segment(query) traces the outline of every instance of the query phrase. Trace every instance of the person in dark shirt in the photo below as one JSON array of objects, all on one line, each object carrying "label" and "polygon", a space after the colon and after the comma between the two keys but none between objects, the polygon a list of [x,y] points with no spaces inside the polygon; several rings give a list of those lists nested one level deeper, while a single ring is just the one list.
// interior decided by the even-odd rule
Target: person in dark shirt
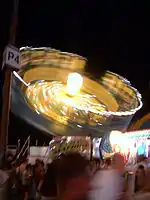
[{"label": "person in dark shirt", "polygon": [[145,181],[146,175],[145,169],[143,165],[140,165],[137,170],[136,172],[135,181],[135,193],[141,190],[142,189],[143,189]]},{"label": "person in dark shirt", "polygon": [[56,198],[57,196],[57,178],[56,165],[55,161],[53,162],[49,165],[48,166],[47,171],[44,177],[44,179],[42,183],[40,189],[39,187],[39,191],[41,195],[41,196],[46,197]]}]

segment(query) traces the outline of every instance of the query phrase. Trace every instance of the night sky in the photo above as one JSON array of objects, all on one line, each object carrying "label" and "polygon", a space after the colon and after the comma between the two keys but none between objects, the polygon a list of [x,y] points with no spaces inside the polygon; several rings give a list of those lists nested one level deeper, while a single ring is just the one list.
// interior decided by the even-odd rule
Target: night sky
[{"label": "night sky", "polygon": [[[94,75],[100,76],[105,69],[118,73],[130,80],[133,85],[142,93],[144,99],[145,107],[136,115],[138,117],[149,111],[150,92],[148,85],[150,78],[150,59],[149,52],[150,43],[149,20],[150,16],[149,12],[150,6],[147,1],[138,1],[102,0],[98,0],[52,1],[45,0],[43,1],[27,0],[20,0],[19,23],[18,28],[16,45],[17,47],[26,46],[48,46],[65,51],[79,54],[88,58],[88,66],[87,70]],[[11,13],[12,7],[9,0],[0,0],[0,16],[1,30],[0,49],[1,53],[0,58],[2,58],[2,54],[4,47],[7,43],[8,39]],[[29,127],[23,122],[18,120],[11,115],[10,126],[10,140],[14,141],[16,137],[24,137],[31,133],[36,138],[42,138],[46,141],[46,138],[36,130]],[[1,72],[1,86],[2,84],[2,74]],[[28,127],[25,131],[23,127]]]}]

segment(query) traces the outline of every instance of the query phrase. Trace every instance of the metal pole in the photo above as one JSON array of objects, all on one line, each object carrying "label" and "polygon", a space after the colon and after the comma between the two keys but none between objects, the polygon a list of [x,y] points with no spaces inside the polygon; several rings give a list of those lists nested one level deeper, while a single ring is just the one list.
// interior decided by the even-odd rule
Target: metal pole
[{"label": "metal pole", "polygon": [[93,138],[94,137],[90,136],[90,161],[92,161],[93,157]]},{"label": "metal pole", "polygon": [[[26,151],[26,149],[28,148],[28,145],[29,145],[30,136],[28,136],[28,138],[26,140],[20,151],[19,154],[17,155],[17,159],[19,159],[20,156],[21,156],[22,153],[24,153],[24,151]],[[25,148],[27,144],[27,148]],[[25,149],[25,150],[24,150]]]},{"label": "metal pole", "polygon": [[38,140],[36,140],[36,146],[38,146]]},{"label": "metal pole", "polygon": [[44,146],[47,144],[44,142],[43,145]]},{"label": "metal pole", "polygon": [[28,141],[28,145],[27,149],[28,147],[27,152],[27,156],[31,155],[30,154],[30,146],[31,140],[31,136],[29,136]]},{"label": "metal pole", "polygon": [[[4,70],[5,76],[3,88],[2,106],[1,120],[0,145],[0,149],[4,154],[4,150],[6,150],[8,142],[8,134],[9,116],[10,106],[11,92],[11,88],[12,74],[12,70],[6,66],[5,67],[5,72]],[[14,0],[13,3],[13,7],[12,20],[11,24],[10,29],[9,43],[13,45],[15,45],[16,35],[18,19],[18,14],[19,0]]]},{"label": "metal pole", "polygon": [[18,139],[17,144],[17,155],[19,153],[20,149],[20,139]]}]

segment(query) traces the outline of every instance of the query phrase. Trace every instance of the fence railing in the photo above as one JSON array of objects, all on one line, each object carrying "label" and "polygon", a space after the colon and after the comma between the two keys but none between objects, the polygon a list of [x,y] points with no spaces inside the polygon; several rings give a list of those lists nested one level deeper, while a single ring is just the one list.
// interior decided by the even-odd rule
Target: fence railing
[{"label": "fence railing", "polygon": [[21,149],[17,156],[17,160],[18,158],[19,160],[20,156],[23,156],[27,153],[25,152],[29,152],[30,148],[30,136],[28,136],[28,137]]}]

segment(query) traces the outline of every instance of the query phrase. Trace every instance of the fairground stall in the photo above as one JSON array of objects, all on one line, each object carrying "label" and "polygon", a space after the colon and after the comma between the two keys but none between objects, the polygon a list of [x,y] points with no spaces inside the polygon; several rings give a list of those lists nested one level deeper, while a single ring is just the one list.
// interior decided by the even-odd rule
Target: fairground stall
[{"label": "fairground stall", "polygon": [[123,133],[118,131],[113,131],[109,134],[105,135],[101,140],[101,142],[99,146],[99,150],[101,158],[104,159],[111,157],[116,153],[120,153],[125,156],[124,157],[126,165],[126,167],[128,167],[136,165],[137,161],[137,159],[139,156],[143,156],[149,160],[150,156],[150,130],[144,130],[140,131],[128,132]]},{"label": "fairground stall", "polygon": [[137,131],[131,132],[127,132],[126,134],[126,138],[127,136],[129,143],[128,143],[129,145],[128,150],[127,154],[128,152],[128,164],[135,163],[139,160],[136,159],[140,156],[144,156],[143,157],[147,158],[147,163],[149,166],[150,152],[150,129],[148,130]]}]

